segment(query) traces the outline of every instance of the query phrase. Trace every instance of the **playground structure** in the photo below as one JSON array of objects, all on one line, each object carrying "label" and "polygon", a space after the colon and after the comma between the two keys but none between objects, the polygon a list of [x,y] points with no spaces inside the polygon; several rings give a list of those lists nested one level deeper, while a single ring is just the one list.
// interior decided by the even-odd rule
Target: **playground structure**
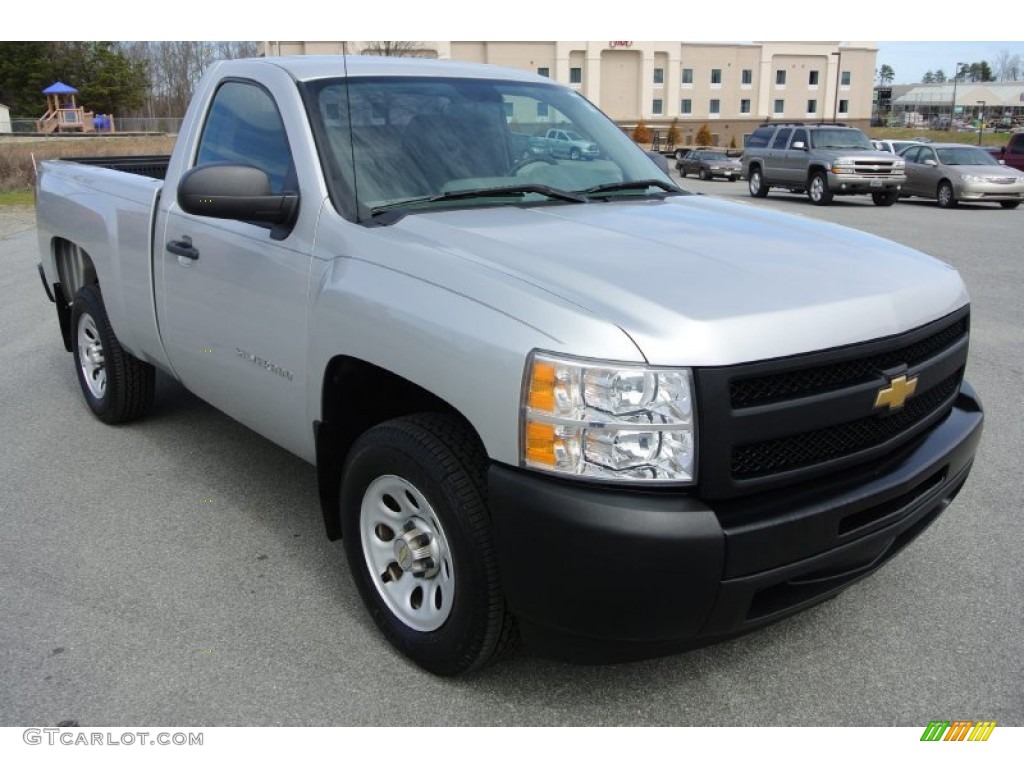
[{"label": "playground structure", "polygon": [[41,133],[80,132],[114,132],[113,115],[95,114],[76,104],[77,89],[58,81],[42,91],[47,99],[47,111],[36,123],[37,131]]}]

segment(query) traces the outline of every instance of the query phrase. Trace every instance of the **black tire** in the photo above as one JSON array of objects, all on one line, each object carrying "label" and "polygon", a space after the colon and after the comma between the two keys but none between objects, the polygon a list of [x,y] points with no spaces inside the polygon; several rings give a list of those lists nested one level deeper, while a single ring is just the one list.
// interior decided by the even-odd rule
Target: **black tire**
[{"label": "black tire", "polygon": [[685,168],[680,166],[679,171],[681,178],[686,178],[687,174],[687,172]]},{"label": "black tire", "polygon": [[[421,414],[388,421],[369,430],[356,441],[346,459],[340,494],[340,524],[350,568],[362,598],[377,626],[393,646],[426,670],[446,677],[474,672],[504,656],[517,645],[516,623],[507,609],[501,588],[486,499],[487,458],[475,435],[456,418],[440,414]],[[412,554],[400,545],[407,539]],[[430,569],[414,576],[417,567]],[[429,556],[415,556],[429,549]]]},{"label": "black tire", "polygon": [[85,399],[93,413],[102,421],[108,424],[124,423],[140,418],[152,404],[155,388],[155,368],[139,360],[123,349],[110,324],[98,285],[90,284],[81,288],[75,298],[71,310],[71,328],[73,352],[77,376]]},{"label": "black tire", "polygon": [[733,176],[728,177],[728,179],[729,182],[735,182],[737,181],[737,177]]},{"label": "black tire", "polygon": [[1007,209],[1015,209],[1020,206],[1020,201],[1001,201],[1000,204],[1002,208]]},{"label": "black tire", "polygon": [[813,204],[822,206],[831,204],[833,198],[833,194],[828,186],[827,175],[822,171],[816,171],[810,178],[807,190],[808,197]]},{"label": "black tire", "polygon": [[570,159],[575,161],[580,159],[580,150],[577,148],[572,148],[570,151]]},{"label": "black tire", "polygon": [[761,169],[757,166],[752,166],[749,171],[748,188],[751,196],[758,198],[762,198],[766,197],[769,191],[770,187],[765,183]]},{"label": "black tire", "polygon": [[899,195],[899,191],[894,189],[881,192],[873,192],[872,197],[873,203],[877,206],[886,207],[891,206],[897,202]]},{"label": "black tire", "polygon": [[939,183],[936,194],[936,198],[940,208],[953,208],[957,206],[958,202],[955,197],[954,191],[950,182],[944,180]]},{"label": "black tire", "polygon": [[710,180],[710,173],[705,169],[701,168],[699,171],[698,176],[700,180],[705,181]]}]

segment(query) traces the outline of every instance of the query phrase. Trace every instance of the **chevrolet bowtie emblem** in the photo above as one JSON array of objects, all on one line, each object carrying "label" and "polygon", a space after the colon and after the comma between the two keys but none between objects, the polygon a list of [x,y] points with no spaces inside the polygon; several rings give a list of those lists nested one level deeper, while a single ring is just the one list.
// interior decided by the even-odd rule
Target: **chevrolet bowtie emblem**
[{"label": "chevrolet bowtie emblem", "polygon": [[908,380],[904,374],[891,380],[889,386],[878,391],[874,405],[875,409],[888,406],[890,412],[903,407],[907,399],[914,395],[918,381],[917,376]]}]

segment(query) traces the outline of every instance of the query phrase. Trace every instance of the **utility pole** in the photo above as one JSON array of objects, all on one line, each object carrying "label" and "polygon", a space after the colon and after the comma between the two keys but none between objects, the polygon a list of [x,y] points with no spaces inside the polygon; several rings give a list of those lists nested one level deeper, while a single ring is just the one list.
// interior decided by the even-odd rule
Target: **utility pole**
[{"label": "utility pole", "polygon": [[956,96],[957,85],[960,68],[965,64],[962,62],[957,62],[954,72],[953,97],[949,127],[950,132],[953,127],[953,122],[955,118]]}]

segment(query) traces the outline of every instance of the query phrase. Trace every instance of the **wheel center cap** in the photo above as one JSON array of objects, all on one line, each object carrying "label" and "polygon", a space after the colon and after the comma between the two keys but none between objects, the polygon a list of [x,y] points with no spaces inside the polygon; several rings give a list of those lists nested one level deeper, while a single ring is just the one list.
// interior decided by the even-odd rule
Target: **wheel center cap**
[{"label": "wheel center cap", "polygon": [[86,355],[90,363],[94,365],[102,365],[104,361],[101,344],[91,344],[86,351]]},{"label": "wheel center cap", "polygon": [[410,518],[403,527],[403,532],[394,540],[393,551],[396,560],[402,570],[423,578],[430,578],[438,573],[439,554],[436,540],[427,524],[419,518]]}]

